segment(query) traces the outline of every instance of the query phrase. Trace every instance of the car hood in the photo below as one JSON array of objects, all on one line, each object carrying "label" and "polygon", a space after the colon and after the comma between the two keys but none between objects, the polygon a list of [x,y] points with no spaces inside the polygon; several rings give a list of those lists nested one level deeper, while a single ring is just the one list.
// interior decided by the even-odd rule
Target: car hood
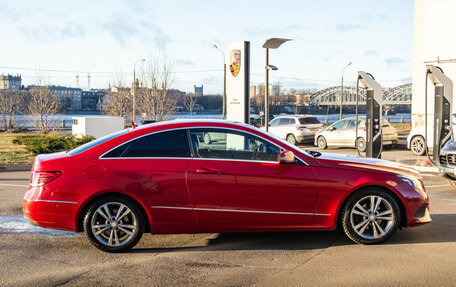
[{"label": "car hood", "polygon": [[347,169],[355,170],[360,171],[366,171],[383,173],[394,174],[405,174],[414,176],[421,179],[420,173],[415,169],[409,166],[391,161],[379,159],[362,157],[347,155],[334,154],[326,153],[321,153],[321,156],[315,157],[322,166],[329,167]]}]

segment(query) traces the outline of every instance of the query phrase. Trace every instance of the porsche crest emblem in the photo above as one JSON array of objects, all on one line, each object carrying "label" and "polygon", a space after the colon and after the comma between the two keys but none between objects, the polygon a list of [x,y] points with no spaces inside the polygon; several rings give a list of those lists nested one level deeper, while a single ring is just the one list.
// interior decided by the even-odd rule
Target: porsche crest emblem
[{"label": "porsche crest emblem", "polygon": [[231,74],[236,78],[240,71],[241,59],[241,51],[237,49],[230,51],[230,68]]}]

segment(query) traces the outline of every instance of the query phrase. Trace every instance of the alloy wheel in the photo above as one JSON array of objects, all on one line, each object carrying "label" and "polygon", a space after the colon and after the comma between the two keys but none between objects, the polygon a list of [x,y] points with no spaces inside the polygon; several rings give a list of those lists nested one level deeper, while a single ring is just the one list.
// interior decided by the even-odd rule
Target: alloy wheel
[{"label": "alloy wheel", "polygon": [[383,197],[376,195],[371,195],[362,198],[355,203],[350,212],[350,222],[353,229],[359,236],[365,239],[380,239],[388,233],[395,224],[396,220],[392,205]]},{"label": "alloy wheel", "polygon": [[422,155],[424,150],[424,140],[423,140],[419,137],[417,137],[413,139],[411,143],[411,149],[414,154],[418,155]]},{"label": "alloy wheel", "polygon": [[138,232],[138,220],[134,212],[129,207],[122,203],[118,202],[107,202],[99,207],[93,214],[91,220],[91,231],[93,235],[102,245],[110,247],[120,247],[130,243]]}]

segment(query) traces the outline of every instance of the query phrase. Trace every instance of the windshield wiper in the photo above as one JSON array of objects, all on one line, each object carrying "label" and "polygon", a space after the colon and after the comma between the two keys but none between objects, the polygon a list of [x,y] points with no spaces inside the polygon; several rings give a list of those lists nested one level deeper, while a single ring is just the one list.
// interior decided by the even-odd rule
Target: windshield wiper
[{"label": "windshield wiper", "polygon": [[314,157],[318,157],[321,156],[321,153],[316,151],[306,150],[304,151],[306,152],[312,156]]}]

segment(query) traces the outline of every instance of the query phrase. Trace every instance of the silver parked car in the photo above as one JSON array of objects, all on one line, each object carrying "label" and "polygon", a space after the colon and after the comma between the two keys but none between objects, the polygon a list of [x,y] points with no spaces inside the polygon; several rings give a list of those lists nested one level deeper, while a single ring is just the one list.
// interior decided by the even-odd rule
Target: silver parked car
[{"label": "silver parked car", "polygon": [[[315,136],[314,144],[320,148],[325,149],[329,146],[338,147],[358,147],[360,151],[365,151],[366,147],[366,138],[365,117],[358,117],[358,137],[356,140],[356,118],[353,117],[340,120],[326,128],[318,132]],[[392,148],[397,143],[398,139],[397,131],[386,119],[382,119],[382,126],[383,146],[386,148]]]},{"label": "silver parked car", "polygon": [[272,120],[269,124],[269,132],[281,138],[286,140],[290,143],[295,145],[299,143],[308,142],[313,142],[315,134],[320,130],[323,126],[317,118],[317,117],[309,115],[280,115]]}]

